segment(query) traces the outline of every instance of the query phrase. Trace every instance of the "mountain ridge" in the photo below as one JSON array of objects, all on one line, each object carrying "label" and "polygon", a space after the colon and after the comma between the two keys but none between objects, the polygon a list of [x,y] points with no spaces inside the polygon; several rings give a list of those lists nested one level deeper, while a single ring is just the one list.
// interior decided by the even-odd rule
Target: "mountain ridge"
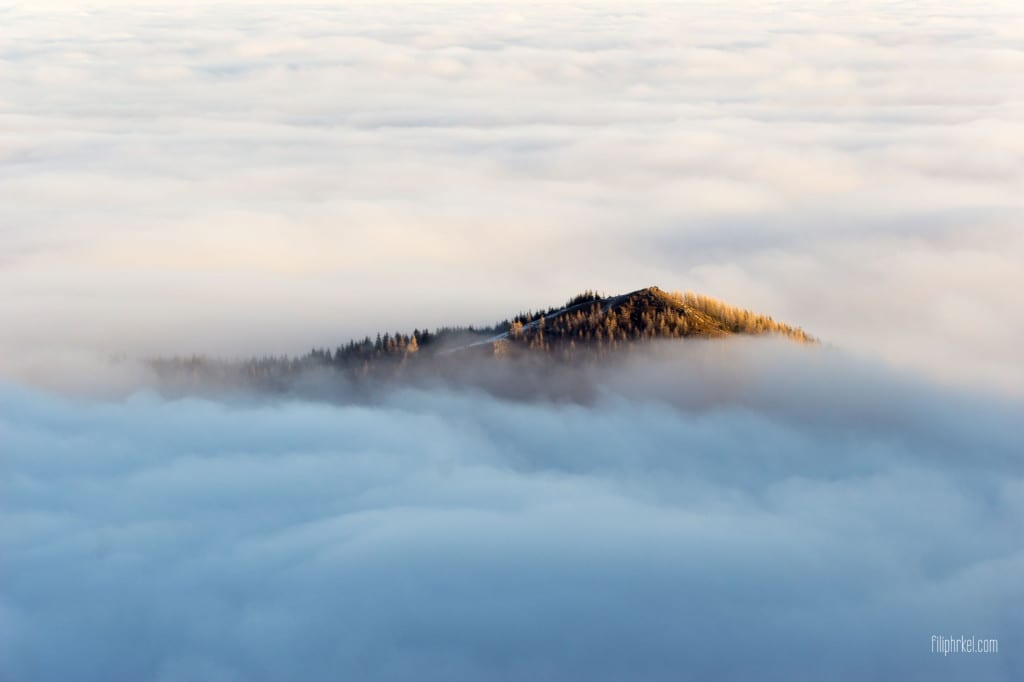
[{"label": "mountain ridge", "polygon": [[[804,343],[817,343],[816,339],[799,328],[701,294],[666,292],[655,285],[623,294],[605,297],[589,291],[571,298],[562,308],[539,313],[523,313],[495,325],[495,329],[508,328],[490,338],[445,351],[449,353],[486,344],[505,344],[515,341],[526,341],[532,350],[547,350],[552,336],[556,342],[611,344],[657,338],[718,337],[736,334],[778,334]],[[499,346],[494,349],[499,355],[503,349]]]},{"label": "mountain ridge", "polygon": [[796,342],[815,344],[819,341],[799,328],[703,294],[671,292],[653,286],[609,297],[590,290],[576,295],[559,307],[519,313],[490,327],[442,327],[432,331],[415,329],[412,333],[378,333],[376,338],[353,339],[333,349],[317,347],[300,357],[264,357],[223,363],[196,356],[154,360],[150,363],[161,377],[233,377],[247,382],[281,387],[306,370],[325,368],[337,370],[352,380],[364,377],[391,377],[423,368],[449,369],[470,358],[492,358],[499,360],[527,356],[543,356],[566,362],[603,357],[635,345],[666,339],[721,338],[738,335],[781,336]]}]

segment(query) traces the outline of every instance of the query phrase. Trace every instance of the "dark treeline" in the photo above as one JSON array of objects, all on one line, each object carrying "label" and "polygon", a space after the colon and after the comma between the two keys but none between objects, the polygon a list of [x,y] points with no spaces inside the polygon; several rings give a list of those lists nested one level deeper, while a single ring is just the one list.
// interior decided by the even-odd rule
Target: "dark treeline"
[{"label": "dark treeline", "polygon": [[800,329],[775,321],[770,317],[732,306],[716,299],[693,293],[668,293],[654,287],[610,298],[588,290],[569,299],[563,306],[519,313],[490,327],[442,327],[432,331],[416,329],[410,333],[388,332],[349,341],[335,348],[316,348],[301,357],[264,357],[232,362],[218,362],[199,357],[163,359],[152,362],[159,374],[188,382],[254,383],[267,388],[286,388],[295,376],[317,369],[334,369],[353,379],[369,376],[393,376],[426,365],[436,367],[456,365],[460,358],[490,356],[498,358],[542,354],[566,361],[601,356],[633,344],[656,340],[689,337],[720,337],[735,334],[778,334],[799,342],[816,342]]}]

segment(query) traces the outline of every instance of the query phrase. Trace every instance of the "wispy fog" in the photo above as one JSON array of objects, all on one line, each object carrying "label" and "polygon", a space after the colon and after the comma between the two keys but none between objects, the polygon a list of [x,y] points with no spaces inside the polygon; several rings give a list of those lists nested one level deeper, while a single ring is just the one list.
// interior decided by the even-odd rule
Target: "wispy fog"
[{"label": "wispy fog", "polygon": [[488,324],[524,309],[550,306],[587,287],[615,294],[651,285],[699,290],[803,326],[823,338],[949,379],[1022,391],[1024,322],[1017,292],[1024,287],[1024,5],[1019,1],[830,2],[349,2],[36,0],[0,9],[0,374],[23,377],[68,352],[225,355],[297,352],[381,331],[451,324]]},{"label": "wispy fog", "polygon": [[[956,393],[825,349],[754,342],[676,344],[600,370],[579,369],[551,381],[588,383],[586,400],[505,400],[483,390],[449,385],[383,391],[372,402],[314,401],[286,397],[238,396],[230,400],[162,397],[150,390],[117,399],[65,398],[9,384],[0,387],[0,679],[24,681],[431,680],[851,680],[1011,680],[1024,675],[1024,474],[1020,402]],[[1000,654],[943,656],[929,650],[932,634],[999,638]]]}]

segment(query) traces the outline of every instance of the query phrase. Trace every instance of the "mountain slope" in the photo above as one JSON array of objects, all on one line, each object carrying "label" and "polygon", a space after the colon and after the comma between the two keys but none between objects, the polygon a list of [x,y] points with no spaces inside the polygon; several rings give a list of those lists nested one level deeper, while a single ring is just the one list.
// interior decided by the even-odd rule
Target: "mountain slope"
[{"label": "mountain slope", "polygon": [[726,304],[710,297],[689,293],[668,293],[655,286],[625,294],[606,298],[590,293],[574,297],[564,308],[530,316],[518,316],[509,323],[508,329],[493,339],[500,354],[502,346],[519,345],[534,350],[552,350],[581,345],[616,348],[625,343],[663,338],[700,337],[719,337],[734,334],[777,334],[802,342],[815,341],[800,329],[776,322],[772,318]]},{"label": "mountain slope", "polygon": [[472,358],[506,359],[523,356],[541,356],[564,362],[600,358],[635,345],[663,339],[718,338],[733,335],[779,335],[800,343],[817,343],[816,339],[797,328],[704,295],[666,292],[654,286],[620,295],[604,297],[591,291],[575,296],[560,307],[522,313],[488,328],[446,327],[431,331],[377,334],[376,339],[353,340],[334,349],[316,349],[301,357],[265,357],[232,362],[218,362],[199,357],[154,360],[151,364],[161,377],[179,385],[226,384],[255,384],[263,388],[285,388],[307,370],[325,368],[336,370],[349,378],[388,377],[421,371],[448,373]]}]

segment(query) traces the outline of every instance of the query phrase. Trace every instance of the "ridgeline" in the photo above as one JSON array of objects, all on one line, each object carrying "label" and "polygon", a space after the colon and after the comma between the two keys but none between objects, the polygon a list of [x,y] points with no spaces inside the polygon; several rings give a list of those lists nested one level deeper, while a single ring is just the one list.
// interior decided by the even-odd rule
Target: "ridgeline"
[{"label": "ridgeline", "polygon": [[591,290],[570,298],[563,306],[517,314],[490,327],[442,327],[432,331],[416,329],[409,333],[385,333],[350,341],[333,349],[319,347],[300,357],[266,357],[226,362],[196,356],[154,360],[150,363],[162,379],[174,378],[174,383],[207,383],[211,378],[222,382],[254,384],[266,388],[286,388],[294,377],[310,370],[333,369],[356,381],[361,377],[392,377],[424,367],[450,367],[470,358],[492,358],[496,360],[539,355],[566,362],[604,357],[633,346],[664,339],[721,338],[736,335],[776,335],[801,343],[819,342],[799,328],[704,295],[692,293],[670,293],[653,286],[622,295],[605,297]]}]

